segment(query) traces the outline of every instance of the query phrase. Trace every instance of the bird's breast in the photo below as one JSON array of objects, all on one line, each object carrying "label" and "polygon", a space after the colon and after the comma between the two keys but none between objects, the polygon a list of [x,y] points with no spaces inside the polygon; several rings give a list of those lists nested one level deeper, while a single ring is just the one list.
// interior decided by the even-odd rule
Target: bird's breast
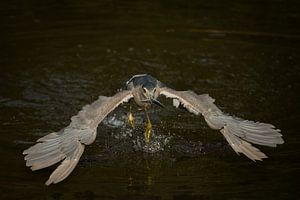
[{"label": "bird's breast", "polygon": [[151,104],[147,102],[141,101],[144,99],[139,96],[134,96],[134,100],[137,105],[144,108],[145,106],[147,108],[151,106]]}]

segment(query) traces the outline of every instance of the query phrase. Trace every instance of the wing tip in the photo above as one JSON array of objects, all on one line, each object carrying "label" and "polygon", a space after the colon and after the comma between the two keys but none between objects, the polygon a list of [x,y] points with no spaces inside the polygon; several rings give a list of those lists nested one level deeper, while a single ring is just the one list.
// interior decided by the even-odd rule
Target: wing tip
[{"label": "wing tip", "polygon": [[52,184],[53,182],[54,181],[49,178],[45,183],[46,186],[48,186]]}]

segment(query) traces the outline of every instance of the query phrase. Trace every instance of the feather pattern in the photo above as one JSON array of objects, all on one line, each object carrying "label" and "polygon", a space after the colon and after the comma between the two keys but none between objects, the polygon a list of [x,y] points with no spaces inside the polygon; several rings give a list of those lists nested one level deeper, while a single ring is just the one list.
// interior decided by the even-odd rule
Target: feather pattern
[{"label": "feather pattern", "polygon": [[126,102],[133,97],[130,90],[126,90],[116,94],[115,96],[111,97],[100,96],[96,101],[89,105],[84,106],[82,110],[77,115],[72,117],[70,125],[58,132],[51,133],[37,140],[38,143],[24,151],[23,154],[25,154],[26,166],[30,166],[32,170],[38,170],[52,165],[62,161],[60,165],[55,170],[51,175],[45,184],[49,185],[53,183],[57,183],[67,178],[76,166],[84,150],[85,145],[89,145],[95,140],[97,132],[97,126],[103,119],[121,103]]},{"label": "feather pattern", "polygon": [[[199,95],[191,91],[177,91],[163,86],[160,90],[160,94],[164,95],[168,98],[172,98],[177,100],[189,111],[197,115],[201,114],[204,116],[205,120],[209,126],[213,129],[220,130],[220,131],[233,149],[237,153],[242,153],[252,160],[261,160],[264,158],[268,157],[257,148],[251,145],[250,143],[267,146],[275,147],[279,144],[284,144],[280,130],[275,128],[274,126],[270,124],[250,121],[228,115],[222,112],[214,103],[214,99],[207,94]],[[175,106],[178,107],[178,103],[175,104]]]}]

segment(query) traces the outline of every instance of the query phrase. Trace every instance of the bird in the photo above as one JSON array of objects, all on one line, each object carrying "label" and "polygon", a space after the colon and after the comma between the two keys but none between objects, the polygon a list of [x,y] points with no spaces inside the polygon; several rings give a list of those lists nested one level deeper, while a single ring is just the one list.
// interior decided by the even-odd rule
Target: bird
[{"label": "bird", "polygon": [[[86,145],[92,144],[96,138],[98,125],[102,122],[105,117],[121,104],[126,103],[133,98],[137,105],[144,109],[147,119],[145,130],[145,139],[147,143],[151,139],[152,125],[147,111],[151,108],[152,105],[165,106],[157,99],[162,95],[173,100],[173,104],[177,109],[180,105],[188,111],[198,116],[202,115],[210,128],[217,130],[222,134],[232,148],[237,154],[241,153],[253,161],[265,159],[268,156],[251,144],[273,147],[284,143],[280,129],[275,128],[272,124],[256,122],[232,116],[221,111],[214,103],[215,100],[207,94],[203,94],[199,95],[190,90],[182,91],[178,91],[168,87],[163,83],[152,76],[147,74],[139,74],[131,77],[126,83],[126,89],[120,90],[113,96],[109,97],[105,96],[101,96],[91,104],[84,106],[78,114],[72,117],[69,125],[59,131],[51,133],[37,140],[36,144],[23,151],[24,158],[28,167],[33,171],[48,167],[60,162],[58,166],[52,173],[49,178],[44,184],[47,185],[59,183],[68,177],[77,165],[84,151]],[[128,116],[128,120],[132,127],[134,127],[134,118],[130,109]]]}]

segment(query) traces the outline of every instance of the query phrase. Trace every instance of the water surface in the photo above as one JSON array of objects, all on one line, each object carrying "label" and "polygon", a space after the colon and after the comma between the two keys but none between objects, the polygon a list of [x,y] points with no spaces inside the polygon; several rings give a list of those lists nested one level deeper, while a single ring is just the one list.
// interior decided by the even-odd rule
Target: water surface
[{"label": "water surface", "polygon": [[[295,0],[245,1],[235,0],[227,3],[214,1],[51,1],[2,1],[0,8],[1,19],[0,48],[0,110],[1,141],[0,152],[0,177],[1,199],[272,199],[299,199],[300,150],[299,121],[299,91],[300,59],[299,2]],[[48,187],[43,185],[54,168],[31,172],[24,164],[22,151],[32,145],[36,139],[50,132],[59,130],[69,124],[71,116],[75,115],[84,105],[93,102],[100,95],[114,95],[133,74],[150,73],[169,86],[179,90],[191,89],[198,93],[209,93],[223,111],[243,118],[271,123],[281,129],[286,143],[276,148],[260,147],[270,158],[262,162],[253,162],[244,157],[235,154],[218,131],[210,130],[202,118],[194,116],[181,109],[175,110],[169,100],[162,98],[165,108],[154,108],[151,112],[155,135],[149,148],[143,142],[143,112],[133,107],[137,122],[137,129],[132,131],[126,122],[126,114],[130,107],[126,103],[112,113],[99,127],[97,140],[86,149],[79,164],[69,178],[59,184]]]}]

